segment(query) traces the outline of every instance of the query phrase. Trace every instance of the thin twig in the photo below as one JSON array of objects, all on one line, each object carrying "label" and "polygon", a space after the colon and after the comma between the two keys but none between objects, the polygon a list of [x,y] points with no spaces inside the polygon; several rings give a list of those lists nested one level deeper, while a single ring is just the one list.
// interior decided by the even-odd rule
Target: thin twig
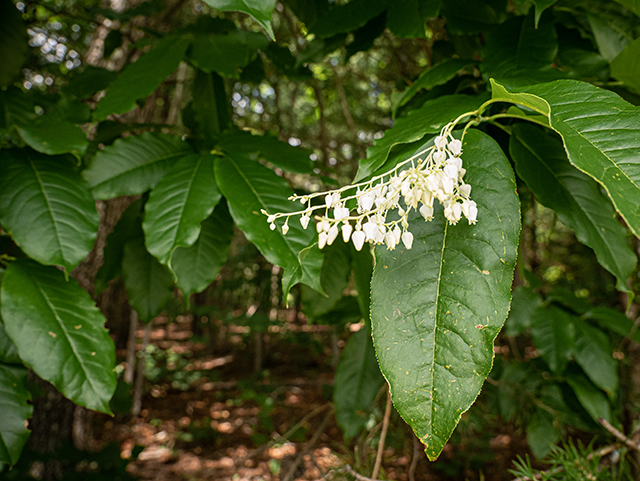
[{"label": "thin twig", "polygon": [[382,461],[383,454],[384,450],[385,440],[388,428],[391,411],[391,398],[390,391],[388,391],[387,401],[383,420],[383,424],[379,442],[378,447],[374,468],[372,474],[372,478],[374,479],[377,477]]},{"label": "thin twig", "polygon": [[616,428],[613,426],[606,420],[602,418],[599,418],[598,421],[601,425],[617,439],[631,449],[638,451],[640,451],[640,446],[635,442],[631,440]]},{"label": "thin twig", "polygon": [[416,437],[414,433],[413,438],[413,454],[412,461],[410,466],[408,475],[409,477],[409,481],[415,481],[415,472],[419,458],[421,450],[421,444],[417,437]]},{"label": "thin twig", "polygon": [[326,427],[333,415],[333,410],[326,415],[321,424],[305,447],[296,458],[290,468],[289,471],[283,479],[282,481],[291,481],[294,479],[296,470],[303,460],[304,456],[311,451],[313,447],[317,442],[322,434],[323,434]]},{"label": "thin twig", "polygon": [[361,481],[382,481],[373,478],[369,478],[356,472],[350,465],[346,464],[341,470],[347,471],[350,474],[356,478],[356,480]]}]

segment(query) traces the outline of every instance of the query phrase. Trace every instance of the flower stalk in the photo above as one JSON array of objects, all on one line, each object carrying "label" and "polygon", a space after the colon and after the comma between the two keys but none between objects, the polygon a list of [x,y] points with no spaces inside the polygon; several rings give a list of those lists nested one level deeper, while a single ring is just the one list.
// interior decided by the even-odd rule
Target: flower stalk
[{"label": "flower stalk", "polygon": [[[446,125],[434,140],[434,145],[398,164],[390,170],[367,181],[330,191],[300,196],[294,195],[288,199],[306,204],[306,208],[295,212],[270,214],[263,209],[272,230],[276,229],[275,221],[280,218],[286,218],[281,232],[286,235],[289,229],[289,218],[299,215],[302,228],[307,229],[313,214],[318,234],[318,244],[321,249],[333,243],[340,234],[345,242],[351,241],[357,250],[361,250],[365,242],[375,245],[384,244],[391,251],[402,242],[406,249],[412,249],[413,235],[409,230],[408,216],[412,209],[417,210],[426,221],[432,221],[434,213],[434,200],[438,201],[444,208],[444,216],[450,224],[456,224],[464,216],[471,225],[476,223],[478,211],[476,203],[470,199],[471,186],[464,182],[465,170],[462,163],[462,142],[451,135],[456,121]],[[311,200],[324,195],[324,204],[312,205]],[[388,219],[389,211],[394,211],[398,214]]]}]

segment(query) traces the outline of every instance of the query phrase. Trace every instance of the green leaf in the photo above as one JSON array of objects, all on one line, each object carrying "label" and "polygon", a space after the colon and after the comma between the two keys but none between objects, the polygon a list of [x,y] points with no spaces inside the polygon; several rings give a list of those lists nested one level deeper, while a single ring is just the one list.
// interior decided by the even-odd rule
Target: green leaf
[{"label": "green leaf", "polygon": [[110,85],[105,94],[98,104],[94,112],[94,120],[103,120],[112,114],[123,114],[136,107],[136,101],[147,97],[156,90],[161,83],[175,70],[183,59],[191,40],[186,37],[169,37],[164,39],[154,48],[146,53],[135,62],[127,66],[119,77]]},{"label": "green leaf", "polygon": [[447,225],[441,205],[435,206],[434,220],[426,223],[420,214],[410,214],[410,230],[414,236],[413,248],[389,251],[378,247],[371,289],[372,304],[371,311],[374,343],[382,372],[390,385],[392,399],[397,410],[426,446],[426,452],[431,461],[438,456],[462,415],[475,400],[487,375],[491,369],[494,355],[493,343],[507,315],[511,297],[510,289],[513,277],[520,227],[520,212],[513,171],[498,144],[484,133],[471,129],[464,138],[462,159],[466,170],[465,181],[473,186],[472,198],[478,203],[478,225]]},{"label": "green leaf", "polygon": [[588,176],[575,168],[569,163],[561,141],[528,124],[518,124],[513,126],[509,147],[510,153],[515,163],[516,171],[535,195],[537,201],[556,212],[562,223],[574,230],[579,241],[593,249],[600,264],[618,278],[618,289],[627,291],[626,282],[631,275],[636,265],[636,257],[628,246],[626,240],[626,231],[616,219],[615,211],[607,199],[603,197],[596,182]]},{"label": "green leaf", "polygon": [[73,73],[70,77],[67,85],[61,90],[66,94],[75,96],[79,99],[86,99],[92,96],[98,92],[107,88],[117,77],[117,72],[110,71],[106,69],[90,66],[86,66],[81,72]]},{"label": "green leaf", "polygon": [[180,159],[151,192],[145,207],[145,218],[143,225],[147,250],[163,264],[168,265],[175,249],[180,246],[188,247],[195,243],[200,233],[200,223],[209,216],[221,198],[213,173],[214,156],[192,154]]},{"label": "green leaf", "polygon": [[[259,49],[265,49],[269,42],[261,33],[248,32],[240,30],[235,30],[223,35],[206,34],[196,35],[188,55],[194,65],[206,73],[216,72],[223,76],[237,78],[239,68],[244,67],[254,58]],[[233,51],[233,55],[228,54]]]},{"label": "green leaf", "polygon": [[10,366],[0,363],[0,411],[2,415],[0,419],[0,462],[11,466],[17,463],[23,448],[29,438],[30,432],[26,426],[33,413],[33,406],[27,402],[31,400],[31,395],[26,386],[28,370],[22,367]]},{"label": "green leaf", "polygon": [[570,358],[574,344],[575,334],[575,328],[572,316],[564,310],[553,306],[545,307],[541,306],[533,312],[531,320],[531,330],[534,343],[540,354],[552,371],[558,374],[563,373]]},{"label": "green leaf", "polygon": [[79,159],[85,152],[89,142],[81,128],[68,121],[63,120],[57,114],[53,113],[38,118],[37,122],[18,126],[18,130],[25,143],[37,151],[46,154],[53,155],[71,153]]},{"label": "green leaf", "polygon": [[534,22],[533,15],[525,17],[514,17],[503,23],[492,32],[487,35],[486,43],[482,51],[483,55],[483,61],[480,65],[480,69],[486,76],[494,78],[503,85],[511,87],[551,81],[560,78],[563,74],[551,66],[555,59],[558,50],[557,35],[552,21],[544,22],[536,28]]},{"label": "green leaf", "polygon": [[303,307],[303,311],[308,318],[314,319],[325,314],[333,309],[341,298],[348,283],[351,270],[351,262],[349,245],[344,243],[340,237],[331,246],[327,246],[323,249],[324,257],[321,273],[321,284],[325,295],[305,286],[302,286],[301,293]]},{"label": "green leaf", "polygon": [[599,329],[591,326],[582,320],[575,323],[576,331],[575,344],[573,352],[574,358],[594,384],[608,393],[610,397],[614,396],[618,387],[618,373],[617,364],[613,356],[613,352],[607,335]]},{"label": "green leaf", "polygon": [[593,178],[604,187],[616,208],[636,236],[640,236],[640,205],[636,200],[640,195],[640,169],[633,160],[640,150],[640,108],[632,106],[612,92],[600,89],[587,83],[570,80],[561,80],[529,87],[512,94],[492,80],[493,98],[517,103],[546,116],[552,128],[562,136],[565,149],[572,164]]},{"label": "green leaf", "polygon": [[629,336],[633,330],[633,334],[631,337],[636,343],[640,344],[640,330],[634,329],[634,322],[622,313],[610,308],[600,307],[595,307],[585,313],[583,317],[596,320],[600,325],[624,337]]},{"label": "green leaf", "polygon": [[108,283],[122,275],[122,260],[124,253],[124,246],[130,241],[136,239],[141,239],[144,235],[142,229],[143,205],[142,198],[128,206],[121,216],[118,222],[111,233],[107,237],[105,246],[103,250],[103,262],[98,271],[95,278],[95,289],[96,295],[108,287]]},{"label": "green leaf", "polygon": [[637,92],[640,93],[640,38],[637,38],[623,49],[611,62],[611,75],[616,78],[622,81]]},{"label": "green leaf", "polygon": [[43,264],[63,266],[70,273],[91,250],[97,235],[99,219],[93,199],[85,182],[73,169],[67,159],[44,156],[27,149],[11,149],[0,152],[0,223],[25,253]]},{"label": "green leaf", "polygon": [[22,259],[11,263],[5,273],[1,289],[1,311],[6,331],[15,344],[23,362],[42,378],[50,382],[65,396],[75,403],[107,414],[111,413],[108,404],[116,387],[115,362],[115,346],[104,325],[106,320],[86,291],[81,288],[75,279],[65,280],[64,273],[53,267],[40,265],[30,260]]},{"label": "green leaf", "polygon": [[349,338],[343,352],[335,374],[333,399],[335,404],[337,421],[343,432],[345,439],[349,440],[358,434],[368,420],[369,413],[373,407],[376,396],[383,384],[384,380],[380,372],[368,328],[363,328]]},{"label": "green leaf", "polygon": [[558,0],[531,0],[534,5],[535,9],[535,27],[538,28],[539,21],[544,10],[555,4]]},{"label": "green leaf", "polygon": [[214,73],[207,74],[200,70],[196,70],[196,74],[194,80],[193,91],[198,93],[197,99],[191,104],[196,125],[194,129],[199,136],[205,140],[205,145],[209,148],[213,146],[213,141],[221,131],[227,129],[229,122],[229,116],[227,106],[227,99],[225,94],[224,81],[218,74]]},{"label": "green leaf", "polygon": [[146,250],[143,241],[139,239],[128,242],[124,247],[124,252],[122,260],[122,270],[126,290],[130,305],[137,313],[140,321],[148,323],[161,313],[173,296],[174,280],[171,272]]},{"label": "green leaf", "polygon": [[27,28],[20,12],[11,0],[0,0],[0,58],[2,58],[2,67],[0,70],[0,87],[8,87],[20,76],[23,65],[29,56],[30,51],[29,46],[29,37],[27,33]]},{"label": "green leaf", "polygon": [[373,256],[370,248],[363,249],[359,252],[351,245],[351,251],[352,263],[354,274],[354,279],[358,295],[358,301],[362,317],[369,327],[371,322],[370,315],[371,289],[371,280],[373,272]]},{"label": "green leaf", "polygon": [[374,146],[367,150],[367,158],[361,160],[354,182],[359,182],[373,174],[384,165],[393,147],[397,145],[418,141],[428,134],[437,134],[445,124],[466,112],[472,112],[480,106],[483,100],[481,97],[474,97],[463,95],[449,95],[426,101],[421,108],[410,112],[406,117],[397,119],[392,127],[386,131],[384,137],[374,142]]},{"label": "green leaf", "polygon": [[278,176],[271,170],[238,154],[221,158],[215,160],[215,174],[220,189],[227,200],[231,214],[237,225],[256,246],[268,261],[286,269],[283,278],[283,289],[285,299],[291,286],[300,281],[321,292],[320,275],[322,264],[322,256],[315,246],[301,263],[298,257],[299,253],[316,241],[317,235],[313,226],[303,229],[296,217],[292,218],[289,224],[290,229],[286,236],[282,234],[280,220],[277,229],[271,230],[267,221],[267,217],[260,212],[262,208],[271,214],[279,212],[292,212],[299,209],[299,205],[286,199],[293,193],[285,180]]},{"label": "green leaf", "polygon": [[428,18],[437,17],[439,12],[442,0],[398,0],[388,3],[387,22],[387,26],[391,32],[400,37],[409,38],[425,38],[425,23]]},{"label": "green leaf", "polygon": [[512,297],[511,308],[505,324],[505,334],[508,336],[516,336],[524,333],[531,325],[531,318],[534,311],[541,305],[542,301],[541,297],[531,289],[523,286],[514,288]]},{"label": "green leaf", "polygon": [[274,165],[288,172],[299,173],[311,173],[313,170],[313,164],[310,158],[312,151],[301,147],[295,147],[288,144],[268,135],[252,135],[250,132],[238,130],[230,130],[221,135],[217,143],[216,148],[228,152],[231,156],[235,152],[239,152],[249,154],[257,154]]},{"label": "green leaf", "polygon": [[447,0],[442,2],[441,15],[447,19],[447,29],[450,33],[463,35],[470,34],[475,34],[490,31],[497,24],[499,19],[494,8],[485,1],[481,0]]},{"label": "green leaf", "polygon": [[329,8],[329,4],[328,0],[286,0],[284,3],[291,8],[291,9],[300,20],[309,28],[310,28],[314,25],[318,18],[327,12]]},{"label": "green leaf", "polygon": [[607,21],[607,19],[597,15],[588,15],[588,20],[592,30],[597,45],[600,52],[604,59],[610,62],[629,44],[630,40],[625,34],[620,31]]},{"label": "green leaf", "polygon": [[551,450],[560,437],[559,432],[553,424],[553,418],[548,412],[538,408],[526,426],[527,442],[536,458],[540,459],[546,456]]},{"label": "green leaf", "polygon": [[596,423],[598,423],[598,419],[602,418],[610,422],[612,421],[611,411],[609,403],[605,394],[591,383],[584,375],[572,371],[567,374],[567,382],[574,392],[580,403]]},{"label": "green leaf", "polygon": [[102,200],[124,195],[138,195],[154,187],[179,159],[192,153],[189,145],[177,136],[153,133],[144,133],[139,136],[132,136],[117,140],[111,145],[98,152],[89,168],[83,171],[83,175],[93,190],[93,196],[97,199]]},{"label": "green leaf", "polygon": [[11,364],[23,364],[18,354],[17,349],[14,344],[8,336],[4,328],[4,324],[0,320],[0,363]]},{"label": "green leaf", "polygon": [[345,4],[336,6],[329,10],[326,14],[319,18],[313,27],[311,32],[320,38],[325,38],[334,36],[338,34],[347,33],[365,25],[371,20],[381,14],[386,8],[386,0],[353,0]]},{"label": "green leaf", "polygon": [[236,11],[245,13],[253,17],[264,28],[271,39],[275,40],[274,34],[271,24],[271,19],[272,13],[276,5],[276,0],[205,0],[205,3],[215,9],[222,11]]},{"label": "green leaf", "polygon": [[617,2],[632,11],[639,16],[640,16],[640,0],[616,0]]},{"label": "green leaf", "polygon": [[200,234],[196,242],[190,247],[178,247],[174,252],[171,262],[172,269],[177,274],[177,285],[183,292],[185,299],[188,299],[191,294],[201,292],[214,281],[218,273],[227,259],[234,232],[234,223],[229,214],[226,202],[220,202],[210,217],[202,222]]},{"label": "green leaf", "polygon": [[407,89],[402,94],[399,100],[396,108],[403,106],[417,94],[421,89],[430,90],[436,86],[444,84],[456,76],[458,72],[474,64],[476,62],[460,59],[448,59],[440,63],[425,70],[415,82]]}]

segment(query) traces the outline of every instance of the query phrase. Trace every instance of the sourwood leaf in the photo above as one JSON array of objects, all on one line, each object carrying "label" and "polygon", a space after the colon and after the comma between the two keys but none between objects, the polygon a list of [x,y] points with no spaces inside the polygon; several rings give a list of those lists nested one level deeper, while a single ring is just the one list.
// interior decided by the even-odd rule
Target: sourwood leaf
[{"label": "sourwood leaf", "polygon": [[398,37],[411,38],[425,38],[425,24],[427,19],[438,15],[442,0],[396,0],[388,3],[387,20],[387,26],[392,33]]},{"label": "sourwood leaf", "polygon": [[603,186],[612,200],[615,207],[635,235],[640,236],[640,204],[637,200],[640,196],[640,163],[638,159],[640,152],[640,107],[634,107],[612,92],[604,90],[587,83],[573,80],[561,80],[510,91],[492,80],[492,95],[494,99],[503,99],[529,108],[547,117],[552,128],[561,135],[569,160],[573,165],[593,178]]},{"label": "sourwood leaf", "polygon": [[177,276],[177,285],[183,293],[186,300],[191,294],[201,292],[216,278],[221,268],[226,262],[234,232],[234,225],[233,220],[229,214],[226,202],[222,201],[217,205],[212,215],[202,222],[200,234],[196,242],[191,247],[178,247],[174,252],[170,265]]},{"label": "sourwood leaf", "polygon": [[560,434],[553,423],[553,415],[542,409],[537,409],[527,424],[526,430],[527,436],[527,442],[536,458],[540,459],[546,456],[551,450],[551,449],[560,438]]},{"label": "sourwood leaf", "polygon": [[281,229],[283,221],[279,219],[276,229],[272,231],[267,222],[267,217],[261,213],[262,208],[270,213],[283,212],[292,212],[300,209],[298,205],[286,199],[294,193],[285,180],[266,167],[239,154],[235,154],[215,159],[215,175],[220,189],[228,202],[230,212],[237,225],[256,246],[268,261],[284,268],[283,281],[283,289],[285,299],[290,288],[300,281],[321,292],[320,275],[322,264],[322,254],[316,246],[305,252],[306,256],[302,261],[298,255],[317,240],[317,235],[313,226],[303,229],[297,218],[293,217],[289,223],[289,231],[285,236]]},{"label": "sourwood leaf", "polygon": [[379,369],[374,350],[369,329],[365,327],[351,336],[345,346],[335,374],[333,398],[336,410],[336,418],[347,441],[357,435],[364,426],[368,419],[376,397],[384,381]]},{"label": "sourwood leaf", "polygon": [[425,70],[413,84],[403,92],[394,110],[404,105],[416,95],[421,89],[429,90],[439,85],[443,85],[456,76],[458,72],[474,64],[475,62],[463,59],[448,59]]},{"label": "sourwood leaf", "polygon": [[31,395],[26,386],[28,370],[24,367],[10,366],[6,364],[0,363],[0,411],[2,415],[0,419],[0,462],[12,466],[18,461],[22,450],[29,437],[30,433],[26,426],[27,422],[31,417],[33,412],[33,405],[29,404]]},{"label": "sourwood leaf", "polygon": [[616,78],[622,81],[637,92],[640,93],[640,38],[637,38],[626,46],[611,62],[611,75]]},{"label": "sourwood leaf", "polygon": [[5,330],[14,343],[23,362],[42,378],[50,382],[65,396],[75,403],[91,409],[110,414],[109,402],[116,388],[115,361],[115,346],[104,325],[106,320],[89,295],[73,278],[66,280],[64,274],[54,267],[41,265],[29,259],[21,259],[11,263],[5,272],[1,288],[1,311]]},{"label": "sourwood leaf", "polygon": [[35,150],[45,154],[54,155],[70,153],[79,158],[84,154],[89,144],[89,142],[81,128],[72,123],[61,118],[56,112],[44,115],[35,122],[19,125],[17,129],[25,143]]},{"label": "sourwood leaf", "polygon": [[563,77],[562,73],[551,66],[556,56],[558,49],[557,34],[552,21],[544,21],[539,26],[535,25],[533,15],[524,17],[514,17],[501,24],[494,30],[487,35],[486,43],[482,50],[483,61],[480,65],[480,69],[486,76],[494,78],[503,85],[511,87],[551,81]]},{"label": "sourwood leaf", "polygon": [[113,144],[98,152],[89,167],[83,171],[83,175],[93,190],[94,198],[102,200],[124,195],[138,195],[154,187],[179,159],[192,153],[191,149],[187,143],[181,140],[178,136],[148,132],[137,136],[132,136],[116,140]]},{"label": "sourwood leaf", "polygon": [[373,174],[384,165],[393,147],[397,145],[418,141],[428,134],[437,134],[445,124],[465,112],[472,112],[480,106],[485,98],[462,95],[449,95],[426,101],[421,108],[411,111],[406,117],[397,119],[392,127],[386,131],[382,138],[374,142],[373,147],[367,149],[367,158],[361,160],[354,182],[359,182]]},{"label": "sourwood leaf", "polygon": [[12,1],[8,0],[0,0],[0,57],[3,65],[0,71],[0,87],[7,87],[11,85],[21,73],[22,67],[29,55],[29,37],[27,33],[27,28],[21,13]]},{"label": "sourwood leaf", "polygon": [[444,219],[442,205],[435,205],[434,221],[425,222],[421,215],[412,211],[409,228],[414,237],[413,249],[398,248],[392,251],[377,247],[375,268],[371,285],[371,314],[374,344],[382,372],[390,385],[392,400],[397,410],[426,446],[426,453],[431,460],[437,458],[462,415],[474,402],[493,363],[493,342],[503,324],[509,308],[520,227],[520,212],[513,171],[498,144],[486,134],[476,130],[469,130],[464,138],[462,160],[467,172],[464,180],[473,186],[472,197],[478,205],[478,223],[470,226],[465,221],[451,226]]},{"label": "sourwood leaf", "polygon": [[4,324],[0,321],[0,363],[11,364],[22,364],[15,345],[8,336],[4,328]]},{"label": "sourwood leaf", "polygon": [[145,206],[145,217],[143,225],[147,250],[163,264],[170,266],[171,255],[178,246],[188,247],[195,243],[200,233],[200,225],[213,211],[221,197],[214,176],[213,168],[214,156],[191,154],[180,159],[152,190]]},{"label": "sourwood leaf", "polygon": [[596,328],[581,320],[575,322],[576,336],[573,354],[576,361],[595,385],[607,392],[610,397],[614,396],[617,389],[619,380],[618,375],[617,363],[613,356],[613,352],[607,335],[601,330]]},{"label": "sourwood leaf", "polygon": [[271,23],[271,16],[276,4],[276,0],[204,0],[208,5],[217,10],[224,11],[236,11],[246,13],[255,19],[264,28],[271,39],[275,39]]},{"label": "sourwood leaf", "polygon": [[128,242],[124,247],[122,262],[122,270],[126,292],[131,306],[137,313],[140,321],[147,323],[151,321],[161,313],[172,298],[173,294],[174,282],[173,276],[168,268],[160,263],[157,259],[146,250],[142,238]]},{"label": "sourwood leaf", "polygon": [[[234,30],[223,34],[201,34],[196,36],[190,49],[188,55],[193,64],[199,69],[207,73],[216,72],[222,76],[238,78],[238,69],[246,66],[256,56],[258,49],[265,49],[269,42],[262,34],[240,30]],[[228,54],[233,51],[233,55]]]},{"label": "sourwood leaf", "polygon": [[534,343],[540,354],[552,371],[557,374],[561,374],[565,369],[570,358],[574,344],[575,338],[575,334],[574,317],[564,310],[554,306],[540,306],[533,313],[531,320],[531,330]]},{"label": "sourwood leaf", "polygon": [[610,422],[612,421],[611,408],[605,394],[592,383],[584,374],[572,370],[567,373],[566,380],[578,399],[580,403],[595,422],[599,424],[598,420],[602,418]]},{"label": "sourwood leaf", "polygon": [[371,20],[381,14],[386,8],[386,0],[353,0],[345,4],[335,6],[317,20],[311,31],[319,38],[325,38],[334,36],[338,34],[348,33],[366,24]]},{"label": "sourwood leaf", "polygon": [[75,171],[67,158],[46,156],[25,148],[4,150],[0,154],[0,223],[25,253],[42,264],[63,266],[68,272],[72,271],[91,250],[97,235],[98,225],[98,214],[89,189],[86,183]]},{"label": "sourwood leaf", "polygon": [[99,101],[94,112],[94,120],[105,120],[110,114],[123,114],[136,107],[136,101],[147,97],[156,90],[161,83],[179,66],[191,42],[188,36],[182,37],[167,37],[151,50],[146,53],[135,62],[127,66],[119,77],[109,85],[104,97]]},{"label": "sourwood leaf", "polygon": [[513,128],[509,146],[510,153],[515,163],[516,171],[535,195],[538,202],[555,211],[562,223],[574,230],[579,241],[593,249],[600,264],[618,278],[618,289],[627,291],[626,282],[631,275],[636,265],[636,257],[626,243],[626,231],[617,220],[613,206],[603,197],[597,184],[594,180],[571,165],[568,160],[560,139],[547,134],[530,124],[515,124]]}]

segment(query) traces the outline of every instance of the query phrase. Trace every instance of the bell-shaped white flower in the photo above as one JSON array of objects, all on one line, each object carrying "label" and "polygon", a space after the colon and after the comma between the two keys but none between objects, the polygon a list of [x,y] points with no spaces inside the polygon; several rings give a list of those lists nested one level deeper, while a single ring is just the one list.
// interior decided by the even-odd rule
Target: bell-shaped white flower
[{"label": "bell-shaped white flower", "polygon": [[446,158],[446,153],[442,150],[438,150],[434,152],[433,156],[433,160],[438,163],[443,163]]},{"label": "bell-shaped white flower", "polygon": [[328,238],[328,233],[324,232],[322,232],[319,234],[318,241],[318,247],[322,250],[325,246],[327,242]]},{"label": "bell-shaped white flower", "polygon": [[282,227],[282,231],[283,235],[286,235],[289,230],[289,227],[287,223],[285,223]]},{"label": "bell-shaped white flower", "polygon": [[302,215],[300,219],[300,222],[303,228],[304,229],[306,230],[309,224],[310,220],[310,216],[308,215]]},{"label": "bell-shaped white flower", "polygon": [[405,231],[402,235],[402,241],[405,246],[408,250],[412,248],[413,240],[413,235],[410,231]]},{"label": "bell-shaped white flower", "polygon": [[330,229],[328,233],[327,240],[327,244],[330,245],[334,242],[337,237],[339,233],[339,230],[337,224],[334,224]]},{"label": "bell-shaped white flower", "polygon": [[353,230],[353,228],[350,223],[345,223],[342,227],[341,229],[344,242],[346,243],[348,242],[350,237]]},{"label": "bell-shaped white flower", "polygon": [[426,205],[422,205],[419,210],[420,213],[426,221],[431,221],[433,218],[434,209],[431,207]]},{"label": "bell-shaped white flower", "polygon": [[354,232],[353,233],[351,237],[353,243],[356,250],[359,251],[361,250],[365,241],[365,234],[363,231],[359,230]]},{"label": "bell-shaped white flower", "polygon": [[464,196],[468,198],[470,196],[471,190],[471,185],[467,184],[462,184],[458,186],[458,191]]},{"label": "bell-shaped white flower", "polygon": [[462,144],[460,140],[456,139],[450,142],[448,146],[450,152],[454,155],[460,155],[462,151]]},{"label": "bell-shaped white flower", "polygon": [[475,224],[477,221],[477,217],[478,211],[476,203],[473,201],[469,201],[469,214],[467,215],[466,216],[469,222],[469,224]]},{"label": "bell-shaped white flower", "polygon": [[373,196],[369,193],[362,195],[358,200],[358,202],[363,212],[367,212],[370,211],[373,205],[374,201],[374,196]]},{"label": "bell-shaped white flower", "polygon": [[397,225],[393,231],[393,234],[395,238],[395,242],[397,246],[401,240],[402,231],[401,230]]},{"label": "bell-shaped white flower", "polygon": [[362,227],[363,230],[366,237],[366,240],[374,240],[376,235],[376,232],[379,231],[377,224],[371,221],[367,221]]},{"label": "bell-shaped white flower", "polygon": [[396,240],[395,236],[392,231],[388,231],[384,236],[384,241],[386,245],[388,250],[394,250],[396,246]]},{"label": "bell-shaped white flower", "polygon": [[453,188],[454,184],[453,179],[452,179],[448,177],[443,177],[441,180],[442,190],[443,190],[445,194],[449,195],[453,194]]},{"label": "bell-shaped white flower", "polygon": [[439,150],[443,150],[446,146],[447,145],[447,141],[445,137],[443,136],[438,136],[434,139],[434,143]]},{"label": "bell-shaped white flower", "polygon": [[455,181],[457,181],[458,177],[458,169],[456,165],[452,164],[447,164],[444,168],[444,172],[446,176]]}]

